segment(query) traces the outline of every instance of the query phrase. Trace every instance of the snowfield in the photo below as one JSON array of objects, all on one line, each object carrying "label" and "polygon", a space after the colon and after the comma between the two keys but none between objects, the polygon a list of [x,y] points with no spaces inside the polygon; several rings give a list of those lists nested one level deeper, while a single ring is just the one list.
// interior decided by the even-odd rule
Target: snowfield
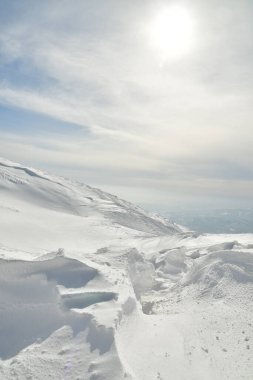
[{"label": "snowfield", "polygon": [[45,379],[96,380],[226,380],[253,379],[253,234],[218,235],[208,234],[199,235],[160,217],[153,215],[114,196],[80,183],[57,177],[0,158],[0,379],[7,380]]}]

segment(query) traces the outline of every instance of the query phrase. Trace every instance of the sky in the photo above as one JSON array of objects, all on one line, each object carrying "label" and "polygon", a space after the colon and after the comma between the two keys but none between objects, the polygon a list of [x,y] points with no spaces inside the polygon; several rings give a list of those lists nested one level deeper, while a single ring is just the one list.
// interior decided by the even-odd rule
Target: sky
[{"label": "sky", "polygon": [[181,207],[251,207],[253,203],[253,156],[252,151],[253,89],[253,2],[249,0],[191,0],[185,1],[145,0],[74,0],[0,0],[0,156],[67,177],[74,178],[118,195],[133,202],[157,209]]}]

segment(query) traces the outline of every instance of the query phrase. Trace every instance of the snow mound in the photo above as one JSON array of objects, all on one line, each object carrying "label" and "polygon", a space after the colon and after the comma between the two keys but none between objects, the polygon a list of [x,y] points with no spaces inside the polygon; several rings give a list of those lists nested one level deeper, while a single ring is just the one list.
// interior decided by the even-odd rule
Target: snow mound
[{"label": "snow mound", "polygon": [[175,249],[165,250],[165,252],[162,252],[159,256],[154,259],[154,263],[158,276],[173,280],[174,281],[179,280],[179,279],[187,269],[186,260],[186,249],[182,248],[177,248]]},{"label": "snow mound", "polygon": [[211,295],[216,298],[222,298],[226,299],[226,297],[231,296],[234,289],[239,289],[240,285],[245,287],[248,285],[253,289],[253,254],[248,252],[228,251],[218,251],[203,257],[194,262],[193,267],[187,273],[182,282],[182,286],[195,286],[200,296],[204,296]]}]

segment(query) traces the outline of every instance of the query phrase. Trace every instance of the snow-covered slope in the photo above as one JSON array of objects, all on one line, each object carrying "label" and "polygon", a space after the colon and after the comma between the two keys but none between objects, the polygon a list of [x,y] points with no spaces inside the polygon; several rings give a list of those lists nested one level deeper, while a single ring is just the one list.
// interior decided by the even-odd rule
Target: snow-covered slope
[{"label": "snow-covered slope", "polygon": [[175,224],[169,223],[164,218],[149,214],[140,208],[118,198],[118,197],[80,183],[61,178],[54,177],[37,170],[12,163],[6,160],[0,159],[0,181],[1,191],[20,199],[27,201],[31,204],[39,206],[48,209],[79,216],[86,217],[96,214],[110,220],[110,222],[136,230],[154,234],[169,234],[181,231]]},{"label": "snow-covered slope", "polygon": [[253,236],[249,234],[241,235],[197,235],[187,231],[173,223],[148,213],[114,196],[82,184],[47,174],[0,158],[0,379],[33,379],[116,380],[127,379],[152,380],[253,379],[252,351],[253,327]]}]

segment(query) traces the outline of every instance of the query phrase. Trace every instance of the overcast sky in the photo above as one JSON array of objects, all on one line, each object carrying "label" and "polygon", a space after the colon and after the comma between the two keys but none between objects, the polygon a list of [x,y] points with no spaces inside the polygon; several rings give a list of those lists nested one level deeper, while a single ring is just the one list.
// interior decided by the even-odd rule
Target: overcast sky
[{"label": "overcast sky", "polygon": [[[253,115],[253,0],[190,0],[186,1],[100,0],[0,0],[0,156],[82,181],[109,191],[140,204],[147,203],[167,208],[177,205],[190,206],[199,202],[205,206],[212,204],[239,206],[253,204],[253,135],[252,131]],[[191,45],[178,54],[172,54],[151,37],[155,22],[164,11],[175,4],[186,12],[192,23]]]}]

